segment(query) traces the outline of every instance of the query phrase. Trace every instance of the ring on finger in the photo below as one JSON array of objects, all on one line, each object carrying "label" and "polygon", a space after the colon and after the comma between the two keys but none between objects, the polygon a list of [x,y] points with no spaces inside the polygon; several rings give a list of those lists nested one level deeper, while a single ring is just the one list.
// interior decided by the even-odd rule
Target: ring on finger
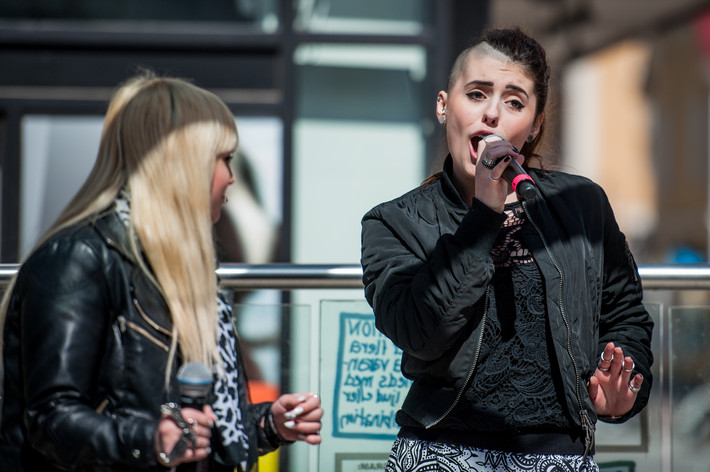
[{"label": "ring on finger", "polygon": [[481,162],[483,166],[489,169],[493,169],[497,164],[497,161],[486,156],[482,158]]},{"label": "ring on finger", "polygon": [[610,367],[601,367],[601,365],[598,365],[597,369],[603,372],[605,372],[609,371]]},{"label": "ring on finger", "polygon": [[186,420],[188,424],[190,429],[194,432],[196,431],[197,423],[193,418],[186,418]]},{"label": "ring on finger", "polygon": [[625,372],[631,372],[633,371],[635,367],[635,363],[632,361],[631,367],[629,368],[626,367],[626,361],[622,362],[622,366]]},{"label": "ring on finger", "polygon": [[491,181],[496,182],[500,181],[500,178],[496,179],[492,177],[491,173],[489,173],[488,177]]},{"label": "ring on finger", "polygon": [[482,136],[482,140],[487,143],[487,139],[492,137],[496,137],[501,139],[502,140],[503,140],[502,136],[501,136],[497,134],[489,134],[491,135]]},{"label": "ring on finger", "polygon": [[635,393],[639,392],[641,388],[640,387],[636,387],[634,386],[632,381],[629,381],[629,385],[628,386],[631,391]]},{"label": "ring on finger", "polygon": [[600,360],[603,362],[610,362],[613,360],[614,356],[613,351],[610,359],[605,359],[604,356],[604,351],[602,351],[600,355]]}]

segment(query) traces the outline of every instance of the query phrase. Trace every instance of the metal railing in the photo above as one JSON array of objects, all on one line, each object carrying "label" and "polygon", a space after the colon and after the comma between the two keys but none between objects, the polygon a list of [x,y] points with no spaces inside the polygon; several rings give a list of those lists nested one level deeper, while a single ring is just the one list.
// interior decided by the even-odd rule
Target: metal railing
[{"label": "metal railing", "polygon": [[[236,289],[280,289],[284,290],[301,289],[362,288],[362,269],[360,265],[345,265],[271,264],[258,265],[238,264],[221,264],[217,271],[223,286]],[[639,272],[645,290],[710,290],[710,264],[677,264],[675,265],[639,265]],[[7,285],[18,269],[18,264],[0,264],[0,289]]]}]

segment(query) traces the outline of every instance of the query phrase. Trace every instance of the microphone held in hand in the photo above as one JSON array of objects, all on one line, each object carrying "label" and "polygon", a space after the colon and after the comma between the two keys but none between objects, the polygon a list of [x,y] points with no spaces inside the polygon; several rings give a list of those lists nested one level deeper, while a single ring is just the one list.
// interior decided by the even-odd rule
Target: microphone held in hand
[{"label": "microphone held in hand", "polygon": [[208,403],[209,396],[212,389],[213,381],[213,374],[211,369],[202,363],[193,362],[184,364],[180,367],[177,373],[177,378],[182,407],[189,407],[202,410],[203,406]]},{"label": "microphone held in hand", "polygon": [[533,180],[516,160],[511,157],[511,161],[504,171],[503,176],[511,185],[513,190],[521,199],[533,199],[536,195],[536,187]]},{"label": "microphone held in hand", "polygon": [[[202,410],[204,405],[208,404],[210,393],[213,387],[213,374],[211,369],[202,363],[193,362],[184,364],[178,369],[177,376],[181,405],[183,407],[188,407]],[[189,464],[184,464],[177,469],[182,472],[205,472],[209,470],[209,461],[205,459],[198,462]]]}]

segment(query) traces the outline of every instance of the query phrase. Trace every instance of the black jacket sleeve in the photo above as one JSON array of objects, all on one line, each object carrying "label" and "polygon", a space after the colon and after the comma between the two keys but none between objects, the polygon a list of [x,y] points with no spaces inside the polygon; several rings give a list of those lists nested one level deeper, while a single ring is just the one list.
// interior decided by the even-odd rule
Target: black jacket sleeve
[{"label": "black jacket sleeve", "polygon": [[612,342],[623,349],[625,355],[634,359],[634,371],[643,375],[643,383],[632,410],[625,415],[613,420],[603,417],[599,419],[609,422],[623,422],[638,413],[647,404],[653,380],[651,370],[653,359],[651,348],[651,337],[654,324],[642,301],[643,295],[641,282],[637,267],[624,235],[618,227],[608,200],[604,197],[605,212],[606,217],[605,226],[601,312],[599,328],[599,341],[598,352],[602,352],[607,343]]},{"label": "black jacket sleeve", "polygon": [[411,356],[424,360],[436,360],[453,344],[472,315],[472,307],[485,293],[493,272],[493,263],[489,253],[505,216],[491,210],[475,199],[473,205],[463,218],[459,226],[448,233],[437,224],[417,213],[417,206],[389,203],[378,206],[365,215],[362,221],[362,248],[361,261],[364,271],[365,296],[374,310],[377,327],[399,347]]}]

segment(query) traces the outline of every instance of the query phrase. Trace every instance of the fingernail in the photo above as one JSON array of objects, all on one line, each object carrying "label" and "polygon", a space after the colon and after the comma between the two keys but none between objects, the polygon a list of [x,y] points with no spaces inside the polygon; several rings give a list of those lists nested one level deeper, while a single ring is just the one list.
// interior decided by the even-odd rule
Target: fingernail
[{"label": "fingernail", "polygon": [[507,162],[511,160],[511,156],[510,155],[506,155],[504,159],[505,162]]},{"label": "fingernail", "polygon": [[306,440],[306,436],[303,434],[299,434],[298,437],[299,440],[304,440],[304,441]]},{"label": "fingernail", "polygon": [[305,396],[301,396],[297,398],[298,402],[302,402],[306,401],[307,397]]},{"label": "fingernail", "polygon": [[212,450],[211,447],[207,446],[209,447],[206,447],[206,451],[208,455],[211,454]]},{"label": "fingernail", "polygon": [[515,153],[519,153],[519,150],[514,146],[513,145],[513,150]]},{"label": "fingernail", "polygon": [[299,415],[304,412],[304,409],[299,406],[284,414],[285,418],[289,419],[293,419]]},{"label": "fingernail", "polygon": [[295,421],[289,420],[284,423],[284,427],[285,427],[289,429],[294,429],[296,425]]}]

